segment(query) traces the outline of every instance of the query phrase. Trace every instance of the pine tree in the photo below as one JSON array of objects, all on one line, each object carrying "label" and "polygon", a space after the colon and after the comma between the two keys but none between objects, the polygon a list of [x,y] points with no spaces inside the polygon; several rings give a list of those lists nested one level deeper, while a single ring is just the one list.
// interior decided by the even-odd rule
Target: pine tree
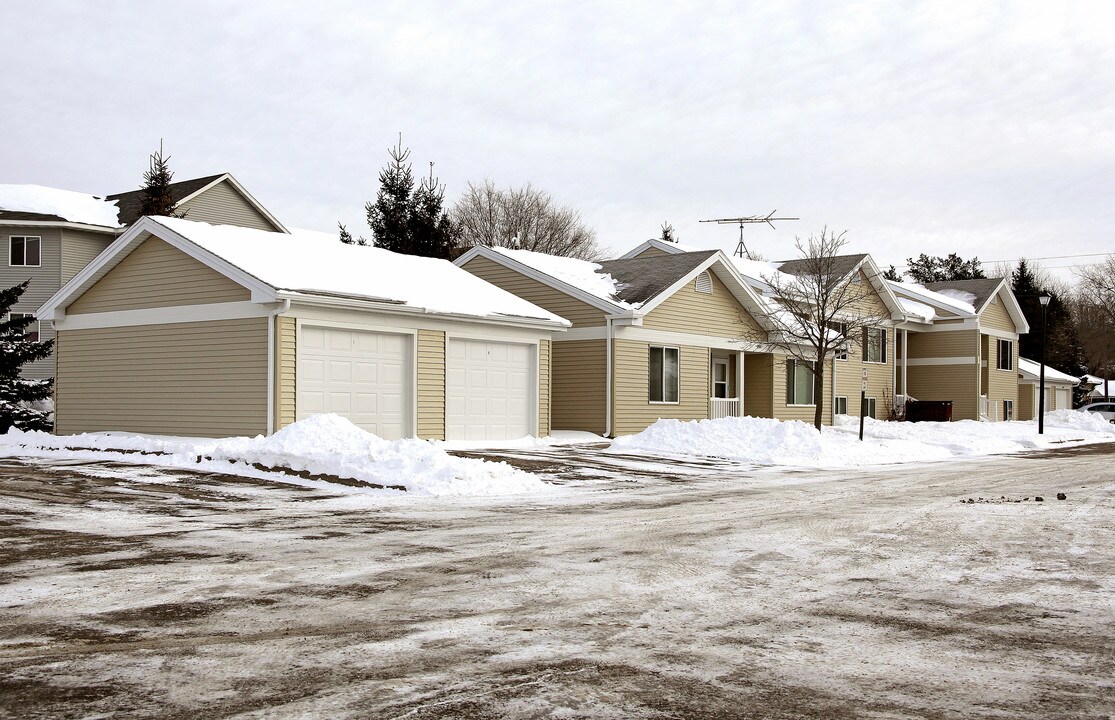
[{"label": "pine tree", "polygon": [[1019,303],[1030,327],[1030,332],[1019,337],[1019,352],[1021,356],[1038,362],[1041,357],[1043,310],[1038,297],[1048,295],[1051,299],[1045,310],[1045,336],[1046,348],[1045,357],[1047,366],[1074,376],[1081,376],[1085,371],[1082,362],[1082,351],[1075,322],[1068,308],[1057,292],[1045,288],[1031,266],[1025,259],[1021,259],[1011,275],[1011,289]]},{"label": "pine tree", "polygon": [[413,245],[410,237],[412,198],[414,191],[414,181],[409,160],[410,150],[402,148],[400,135],[399,143],[388,151],[390,162],[379,174],[380,186],[375,203],[366,203],[367,221],[373,235],[373,244],[377,247],[408,254],[413,253]]},{"label": "pine tree", "polygon": [[921,283],[985,278],[980,261],[975,257],[969,260],[963,260],[955,252],[943,257],[931,257],[922,253],[916,260],[912,258],[907,258],[908,274],[914,282]]},{"label": "pine tree", "polygon": [[444,199],[444,187],[439,184],[432,174],[421,182],[412,199],[412,210],[410,220],[410,232],[413,254],[450,260],[454,248],[459,244],[459,231],[447,212],[443,209]]},{"label": "pine tree", "polygon": [[27,380],[20,377],[22,365],[49,357],[53,348],[53,341],[39,341],[28,339],[25,333],[28,327],[37,320],[31,316],[9,317],[10,308],[17,302],[29,285],[29,280],[0,292],[0,317],[10,318],[0,324],[0,432],[5,432],[13,426],[22,430],[37,430],[50,431],[53,425],[50,411],[33,408],[32,403],[45,400],[51,395],[54,379],[40,380]]},{"label": "pine tree", "polygon": [[667,222],[663,222],[660,229],[661,231],[660,240],[666,242],[677,243],[678,241],[675,230],[673,225]]},{"label": "pine tree", "polygon": [[362,236],[358,238],[354,239],[344,224],[338,222],[339,232],[339,238],[341,243],[352,245],[367,246],[368,244],[367,240]]},{"label": "pine tree", "polygon": [[173,178],[173,174],[169,168],[169,157],[163,157],[163,150],[160,142],[160,150],[150,156],[149,163],[149,169],[143,174],[144,183],[142,187],[141,216],[160,216],[183,217],[175,212],[175,203],[169,186]]},{"label": "pine tree", "polygon": [[892,264],[883,273],[884,279],[891,281],[898,282],[902,282],[902,277],[898,272],[895,266]]}]

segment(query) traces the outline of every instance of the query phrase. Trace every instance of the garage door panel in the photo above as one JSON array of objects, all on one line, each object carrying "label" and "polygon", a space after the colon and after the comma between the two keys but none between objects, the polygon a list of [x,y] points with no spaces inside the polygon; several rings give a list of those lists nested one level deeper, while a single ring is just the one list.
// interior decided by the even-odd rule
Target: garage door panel
[{"label": "garage door panel", "polygon": [[410,367],[411,339],[404,335],[334,328],[303,327],[300,336],[297,382],[298,392],[297,415],[299,419],[318,413],[338,413],[363,429],[388,439],[396,439],[409,434],[413,389]]},{"label": "garage door panel", "polygon": [[530,418],[534,392],[533,371],[534,345],[451,338],[447,345],[447,365],[446,430],[448,439],[485,440],[513,439],[529,434],[533,427]]}]

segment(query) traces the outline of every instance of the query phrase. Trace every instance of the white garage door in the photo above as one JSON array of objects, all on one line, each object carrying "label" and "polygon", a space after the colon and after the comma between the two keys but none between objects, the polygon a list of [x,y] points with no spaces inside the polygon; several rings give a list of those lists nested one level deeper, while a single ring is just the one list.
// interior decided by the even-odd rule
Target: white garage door
[{"label": "white garage door", "polygon": [[303,326],[298,342],[297,391],[297,419],[321,413],[338,413],[364,429],[386,439],[396,439],[410,435],[411,375],[411,337],[403,335],[311,326]]},{"label": "white garage door", "polygon": [[499,440],[519,438],[532,433],[531,412],[534,404],[535,382],[533,345],[450,338],[447,347],[446,385],[447,389],[446,426],[447,438],[454,440]]}]

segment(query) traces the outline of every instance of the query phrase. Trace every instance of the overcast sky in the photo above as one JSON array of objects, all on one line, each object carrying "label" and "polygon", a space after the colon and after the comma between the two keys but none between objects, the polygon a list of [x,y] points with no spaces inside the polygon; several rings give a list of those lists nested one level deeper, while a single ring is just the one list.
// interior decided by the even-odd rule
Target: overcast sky
[{"label": "overcast sky", "polygon": [[[738,229],[697,223],[699,219],[778,212],[801,220],[747,230],[748,245],[773,260],[794,256],[793,240],[828,227],[848,231],[849,252],[871,252],[883,266],[922,252],[999,260],[1115,251],[1115,2],[650,3],[188,2],[6,2],[0,12],[1,183],[34,183],[101,194],[138,188],[149,155],[163,138],[178,180],[229,170],[287,225],[329,231],[339,220],[364,231],[363,203],[375,196],[378,172],[400,130],[420,175],[431,160],[452,201],[469,182],[489,178],[503,186],[531,182],[581,211],[604,245],[620,252],[658,234],[662,221],[672,222],[682,243],[734,250]],[[1053,268],[1074,260],[1047,260]]]}]

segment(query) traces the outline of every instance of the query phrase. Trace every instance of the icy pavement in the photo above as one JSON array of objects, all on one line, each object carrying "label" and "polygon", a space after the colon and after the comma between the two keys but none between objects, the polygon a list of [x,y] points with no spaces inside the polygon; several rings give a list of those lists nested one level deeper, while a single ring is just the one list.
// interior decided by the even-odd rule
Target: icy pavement
[{"label": "icy pavement", "polygon": [[569,475],[554,452],[533,453],[542,476],[568,479],[562,492],[506,500],[376,497],[157,467],[5,460],[0,475],[0,717],[691,718],[724,717],[1101,717],[1115,713],[1115,446],[1108,443],[1021,456],[835,472],[752,471],[733,463],[685,462],[667,477],[636,456],[616,458],[574,447],[571,464],[587,471]]}]

